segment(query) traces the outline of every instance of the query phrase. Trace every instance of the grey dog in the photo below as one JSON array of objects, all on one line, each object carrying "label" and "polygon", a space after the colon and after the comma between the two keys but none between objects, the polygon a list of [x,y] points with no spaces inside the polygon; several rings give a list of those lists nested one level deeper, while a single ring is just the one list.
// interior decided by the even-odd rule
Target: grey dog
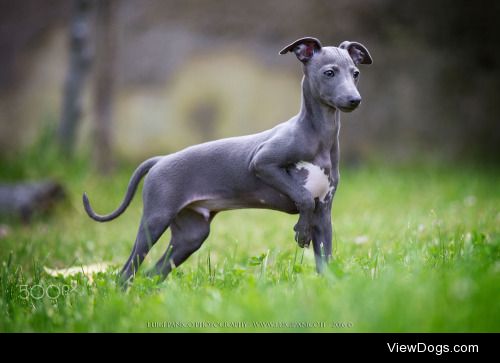
[{"label": "grey dog", "polygon": [[312,240],[317,271],[321,273],[332,252],[332,233],[331,212],[332,202],[339,180],[339,144],[340,112],[350,112],[360,104],[361,98],[357,88],[359,74],[358,65],[373,63],[368,51],[361,43],[345,41],[337,47],[323,47],[318,39],[305,36],[280,50],[281,55],[292,51],[303,65],[302,104],[298,114],[269,130],[252,135],[229,138],[199,144],[169,155],[154,157],[143,162],[133,173],[123,203],[113,212],[104,216],[94,213],[85,192],[83,198],[85,210],[92,219],[103,222],[112,220],[123,213],[133,198],[139,182],[145,174],[143,193],[143,214],[133,249],[120,274],[121,281],[127,282],[131,280],[151,248],[169,226],[172,237],[168,248],[150,273],[166,277],[173,268],[181,264],[198,249],[209,235],[211,222],[217,213],[226,210],[246,208],[266,208],[300,216],[294,228],[296,240],[301,247],[308,246]]}]

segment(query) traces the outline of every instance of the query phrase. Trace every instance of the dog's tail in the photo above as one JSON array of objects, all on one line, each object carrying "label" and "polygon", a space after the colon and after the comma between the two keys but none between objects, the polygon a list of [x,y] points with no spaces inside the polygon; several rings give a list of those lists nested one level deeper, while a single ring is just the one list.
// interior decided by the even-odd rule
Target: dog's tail
[{"label": "dog's tail", "polygon": [[104,222],[112,220],[116,218],[122,214],[126,209],[129,205],[137,189],[138,184],[143,177],[163,156],[158,156],[149,159],[140,164],[138,168],[134,172],[129,182],[126,194],[120,206],[116,210],[109,214],[105,215],[99,215],[95,213],[90,205],[90,203],[86,193],[83,194],[83,202],[85,210],[90,217],[95,220],[100,222]]}]

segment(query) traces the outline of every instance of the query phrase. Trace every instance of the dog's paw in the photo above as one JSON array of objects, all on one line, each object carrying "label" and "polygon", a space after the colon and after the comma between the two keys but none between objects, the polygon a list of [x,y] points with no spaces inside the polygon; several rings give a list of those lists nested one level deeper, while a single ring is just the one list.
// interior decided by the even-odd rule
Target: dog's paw
[{"label": "dog's paw", "polygon": [[305,223],[301,223],[301,221],[299,221],[294,227],[295,235],[295,239],[298,244],[300,248],[308,247],[312,239],[312,232],[310,227],[309,224]]}]

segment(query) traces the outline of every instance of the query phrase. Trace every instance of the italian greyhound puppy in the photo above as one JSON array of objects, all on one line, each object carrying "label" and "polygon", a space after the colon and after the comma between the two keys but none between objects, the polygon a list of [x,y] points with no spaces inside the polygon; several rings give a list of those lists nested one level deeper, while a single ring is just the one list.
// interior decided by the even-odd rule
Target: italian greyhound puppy
[{"label": "italian greyhound puppy", "polygon": [[151,272],[165,278],[173,268],[180,265],[201,246],[209,234],[211,222],[217,213],[228,210],[246,208],[262,208],[300,215],[294,228],[296,240],[300,247],[308,247],[312,240],[317,271],[321,273],[332,252],[332,231],[331,212],[332,202],[339,180],[339,144],[340,112],[352,112],[362,102],[357,87],[359,75],[358,64],[372,64],[372,59],[367,49],[360,43],[344,41],[337,47],[323,47],[318,39],[306,36],[281,49],[280,54],[294,53],[303,66],[302,103],[298,114],[269,130],[251,135],[223,139],[199,144],[169,155],[153,157],[140,164],[131,177],[125,197],[118,209],[107,215],[98,215],[92,210],[87,195],[83,194],[83,203],[88,216],[99,222],[110,221],[123,213],[131,201],[142,177],[147,174],[143,189],[143,214],[133,249],[120,274],[121,281],[125,283],[132,279],[148,252],[169,226],[171,230],[171,240],[167,250]]}]

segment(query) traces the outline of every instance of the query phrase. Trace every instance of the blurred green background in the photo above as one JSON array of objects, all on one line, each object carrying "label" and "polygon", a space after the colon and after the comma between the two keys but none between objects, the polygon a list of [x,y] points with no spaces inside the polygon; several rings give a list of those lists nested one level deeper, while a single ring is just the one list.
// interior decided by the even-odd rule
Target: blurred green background
[{"label": "blurred green background", "polygon": [[[337,45],[344,40],[356,40],[367,46],[374,58],[373,66],[363,67],[360,86],[364,102],[356,112],[343,117],[342,142],[343,160],[356,162],[370,159],[406,161],[416,158],[438,158],[446,160],[499,161],[500,129],[499,82],[499,33],[495,27],[500,5],[494,1],[481,1],[480,5],[467,1],[339,0],[335,1],[315,0],[227,1],[121,0],[114,5],[116,50],[113,64],[115,99],[113,117],[113,150],[117,156],[136,161],[153,154],[163,154],[204,140],[259,131],[286,120],[297,112],[300,104],[300,65],[293,55],[281,56],[277,53],[283,46],[302,36],[316,36],[326,45]],[[34,140],[45,123],[58,123],[61,113],[61,93],[68,65],[68,29],[71,17],[71,2],[64,0],[37,1],[25,0],[17,2],[0,1],[0,149],[3,154],[14,153]],[[79,147],[87,148],[92,146],[92,90],[96,72],[91,71],[84,90],[82,122],[78,140]],[[91,40],[90,47],[95,59],[96,41]]]},{"label": "blurred green background", "polygon": [[[36,215],[28,222],[0,214],[0,331],[416,331],[499,332],[500,296],[500,102],[500,34],[496,29],[500,1],[309,0],[234,1],[128,0],[30,0],[14,1],[0,0],[0,184],[52,179],[63,185],[67,198],[47,215]],[[114,273],[129,255],[142,211],[139,192],[127,212],[113,223],[99,225],[87,217],[81,205],[81,192],[87,191],[97,212],[108,213],[119,204],[132,171],[144,157],[172,152],[197,142],[265,130],[293,116],[300,107],[301,66],[293,55],[279,56],[280,48],[305,35],[318,37],[324,45],[339,45],[344,39],[363,43],[371,52],[375,64],[361,69],[360,91],[364,101],[356,112],[342,115],[341,146],[341,180],[333,208],[334,258],[323,277],[315,274],[312,250],[300,250],[292,238],[296,216],[261,210],[234,211],[217,216],[206,244],[161,285],[140,275],[127,294],[116,287]],[[75,34],[88,63],[72,105],[80,106],[74,139],[60,136],[63,104],[70,99],[67,84],[76,80],[74,56],[71,45]],[[97,275],[51,276],[43,267],[58,268],[87,265],[107,261],[111,268]],[[151,322],[247,322],[246,328],[150,327]],[[168,246],[168,231],[144,263],[150,267]],[[275,327],[256,323],[324,322],[325,327]],[[86,8],[83,24],[78,22],[78,3]]]}]

